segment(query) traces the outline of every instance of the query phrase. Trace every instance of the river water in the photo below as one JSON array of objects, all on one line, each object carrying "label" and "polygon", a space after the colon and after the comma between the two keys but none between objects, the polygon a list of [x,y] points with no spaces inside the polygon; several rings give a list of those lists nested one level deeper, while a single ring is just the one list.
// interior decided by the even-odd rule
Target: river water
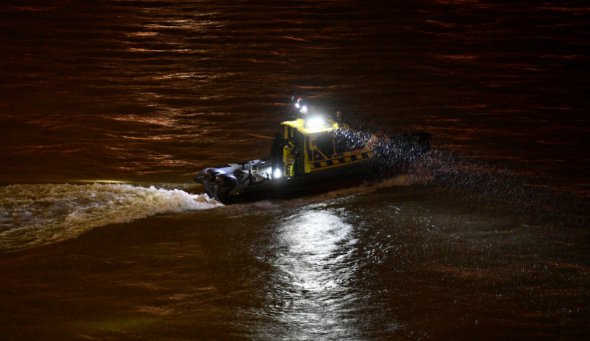
[{"label": "river water", "polygon": [[[361,1],[345,0],[302,1],[120,0],[90,1],[48,0],[7,1],[0,5],[0,323],[0,335],[7,339],[290,339],[584,339],[590,334],[590,219],[589,85],[590,6],[584,1],[500,1],[478,0]],[[304,96],[318,109],[330,114],[340,109],[347,121],[368,131],[427,131],[433,135],[433,150],[401,175],[373,183],[308,197],[225,206],[207,198],[191,180],[194,172],[205,167],[265,156],[294,92]]]}]

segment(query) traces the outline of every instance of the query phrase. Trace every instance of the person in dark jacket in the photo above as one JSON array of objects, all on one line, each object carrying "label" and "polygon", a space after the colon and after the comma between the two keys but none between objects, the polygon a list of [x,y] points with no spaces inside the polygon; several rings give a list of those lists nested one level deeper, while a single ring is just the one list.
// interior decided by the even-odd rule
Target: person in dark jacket
[{"label": "person in dark jacket", "polygon": [[[272,143],[270,155],[272,164],[272,171],[271,175],[273,179],[281,176],[284,172],[283,153],[283,149],[285,144],[283,139],[280,133],[276,133]],[[277,169],[280,170],[280,175],[278,174]]]}]

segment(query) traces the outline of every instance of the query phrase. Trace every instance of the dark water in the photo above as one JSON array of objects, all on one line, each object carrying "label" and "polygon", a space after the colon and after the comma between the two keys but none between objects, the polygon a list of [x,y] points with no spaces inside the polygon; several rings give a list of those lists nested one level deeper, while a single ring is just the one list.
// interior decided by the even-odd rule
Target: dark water
[{"label": "dark water", "polygon": [[[8,1],[0,5],[0,333],[7,339],[409,339],[585,339],[590,333],[589,145],[590,7],[585,1],[335,1]],[[264,156],[279,122],[285,117],[292,93],[303,94],[322,112],[343,111],[347,120],[368,130],[421,130],[433,133],[433,151],[403,175],[376,183],[306,198],[223,207],[200,193],[190,180],[193,172],[206,166]]]}]

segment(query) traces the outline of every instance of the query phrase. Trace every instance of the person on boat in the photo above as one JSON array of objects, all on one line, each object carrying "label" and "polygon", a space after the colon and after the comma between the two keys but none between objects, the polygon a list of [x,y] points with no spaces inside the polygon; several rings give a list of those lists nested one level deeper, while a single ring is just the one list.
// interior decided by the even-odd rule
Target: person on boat
[{"label": "person on boat", "polygon": [[279,170],[282,176],[284,170],[283,155],[283,150],[285,143],[280,133],[276,133],[272,143],[270,155],[272,164],[272,171],[271,175],[273,179],[280,176],[277,170]]},{"label": "person on boat", "polygon": [[288,176],[293,176],[294,174],[295,152],[295,146],[292,141],[287,141],[284,146],[283,149],[283,160],[285,171],[285,175]]},{"label": "person on boat", "polygon": [[343,118],[341,111],[337,110],[335,115],[334,122],[336,122],[341,129],[348,129],[350,128],[349,124],[344,121]]},{"label": "person on boat", "polygon": [[304,156],[300,149],[296,145],[293,151],[294,159],[293,166],[292,175],[299,175],[304,173],[304,162],[303,158]]}]

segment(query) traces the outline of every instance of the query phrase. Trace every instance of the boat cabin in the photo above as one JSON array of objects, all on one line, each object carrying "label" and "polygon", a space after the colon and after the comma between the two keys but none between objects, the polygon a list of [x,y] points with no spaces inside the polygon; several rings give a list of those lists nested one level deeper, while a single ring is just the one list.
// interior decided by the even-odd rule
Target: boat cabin
[{"label": "boat cabin", "polygon": [[343,166],[368,159],[373,156],[372,150],[363,143],[350,143],[346,136],[347,127],[330,119],[326,119],[320,116],[315,116],[281,122],[284,129],[283,134],[285,145],[283,149],[283,160],[286,176],[292,176],[311,173]]}]

